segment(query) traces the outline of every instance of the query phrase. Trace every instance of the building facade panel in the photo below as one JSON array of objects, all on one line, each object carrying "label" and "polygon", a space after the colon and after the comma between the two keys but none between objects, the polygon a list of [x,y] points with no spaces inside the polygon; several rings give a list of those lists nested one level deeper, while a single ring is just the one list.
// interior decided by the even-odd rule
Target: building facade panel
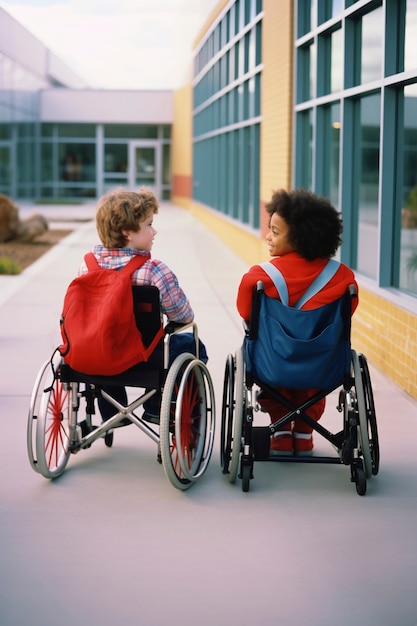
[{"label": "building facade panel", "polygon": [[[361,301],[353,323],[353,344],[413,396],[417,398],[417,170],[416,166],[417,64],[417,0],[338,0],[240,1],[219,2],[220,11],[206,24],[194,53],[193,210],[251,265],[267,258],[263,239],[267,226],[264,206],[274,188],[304,187],[328,197],[343,214],[344,230],[340,258],[355,270],[361,290]],[[260,135],[252,161],[245,152],[251,137],[244,132],[238,112],[246,107],[237,87],[245,64],[244,43],[248,25],[245,18],[253,9],[259,20],[257,24],[262,55],[257,60],[260,101],[259,117],[248,122]],[[257,201],[258,218],[249,220],[243,199],[248,190],[242,183],[249,164],[258,163],[259,191]],[[217,73],[212,70],[218,56],[227,59],[218,72],[228,84],[217,87]],[[216,37],[219,24],[224,18],[226,38]],[[212,106],[222,95],[221,88],[228,94],[223,106]],[[231,115],[237,115],[231,128],[224,128]],[[224,190],[214,195],[210,182]],[[213,47],[218,40],[223,41],[224,50]]]}]

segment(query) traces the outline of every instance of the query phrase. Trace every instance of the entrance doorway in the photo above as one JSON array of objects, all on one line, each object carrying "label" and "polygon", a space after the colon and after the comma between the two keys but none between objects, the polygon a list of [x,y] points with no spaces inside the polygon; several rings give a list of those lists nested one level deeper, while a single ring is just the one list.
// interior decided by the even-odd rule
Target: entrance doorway
[{"label": "entrance doorway", "polygon": [[137,189],[142,186],[144,186],[152,190],[159,200],[161,191],[161,169],[160,146],[157,142],[138,142],[129,142],[129,185],[131,189]]}]

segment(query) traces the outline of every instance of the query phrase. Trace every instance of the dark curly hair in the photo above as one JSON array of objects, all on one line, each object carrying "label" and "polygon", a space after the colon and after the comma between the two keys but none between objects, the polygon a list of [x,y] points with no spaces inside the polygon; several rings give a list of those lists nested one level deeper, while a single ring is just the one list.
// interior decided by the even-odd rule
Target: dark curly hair
[{"label": "dark curly hair", "polygon": [[342,242],[341,235],[344,228],[340,214],[332,205],[328,199],[316,195],[309,191],[302,189],[296,189],[289,192],[282,190],[275,191],[271,199],[266,205],[266,209],[271,218],[275,212],[288,224],[288,239],[296,251],[304,258],[310,261],[321,258],[329,258],[334,256]]},{"label": "dark curly hair", "polygon": [[96,213],[96,224],[98,233],[103,246],[110,248],[121,248],[125,247],[127,239],[122,231],[131,231],[138,232],[140,229],[140,222],[144,220],[150,214],[154,214],[158,212],[159,205],[156,197],[151,190],[141,187],[138,192],[121,189],[108,192],[98,202]]}]

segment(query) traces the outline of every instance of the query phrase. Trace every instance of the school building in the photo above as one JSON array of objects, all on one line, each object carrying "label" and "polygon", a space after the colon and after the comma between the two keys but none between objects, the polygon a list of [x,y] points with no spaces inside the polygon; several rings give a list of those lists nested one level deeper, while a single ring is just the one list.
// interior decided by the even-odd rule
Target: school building
[{"label": "school building", "polygon": [[89,89],[45,47],[0,8],[0,192],[18,198],[69,200],[95,198],[113,186],[151,185],[161,199],[168,199],[189,209],[250,265],[268,258],[264,242],[267,225],[264,206],[275,188],[305,187],[330,198],[343,215],[344,231],[340,259],[354,269],[360,286],[360,306],[353,319],[353,345],[412,396],[417,399],[417,0],[220,0],[194,41],[191,82],[175,91],[114,91]]}]

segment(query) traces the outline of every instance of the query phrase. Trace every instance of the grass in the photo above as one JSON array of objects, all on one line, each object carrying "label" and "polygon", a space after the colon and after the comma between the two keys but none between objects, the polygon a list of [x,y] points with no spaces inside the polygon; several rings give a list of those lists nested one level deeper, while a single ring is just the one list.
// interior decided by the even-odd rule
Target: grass
[{"label": "grass", "polygon": [[22,270],[21,266],[12,260],[7,257],[0,257],[0,274],[5,275],[15,275],[20,274]]}]

